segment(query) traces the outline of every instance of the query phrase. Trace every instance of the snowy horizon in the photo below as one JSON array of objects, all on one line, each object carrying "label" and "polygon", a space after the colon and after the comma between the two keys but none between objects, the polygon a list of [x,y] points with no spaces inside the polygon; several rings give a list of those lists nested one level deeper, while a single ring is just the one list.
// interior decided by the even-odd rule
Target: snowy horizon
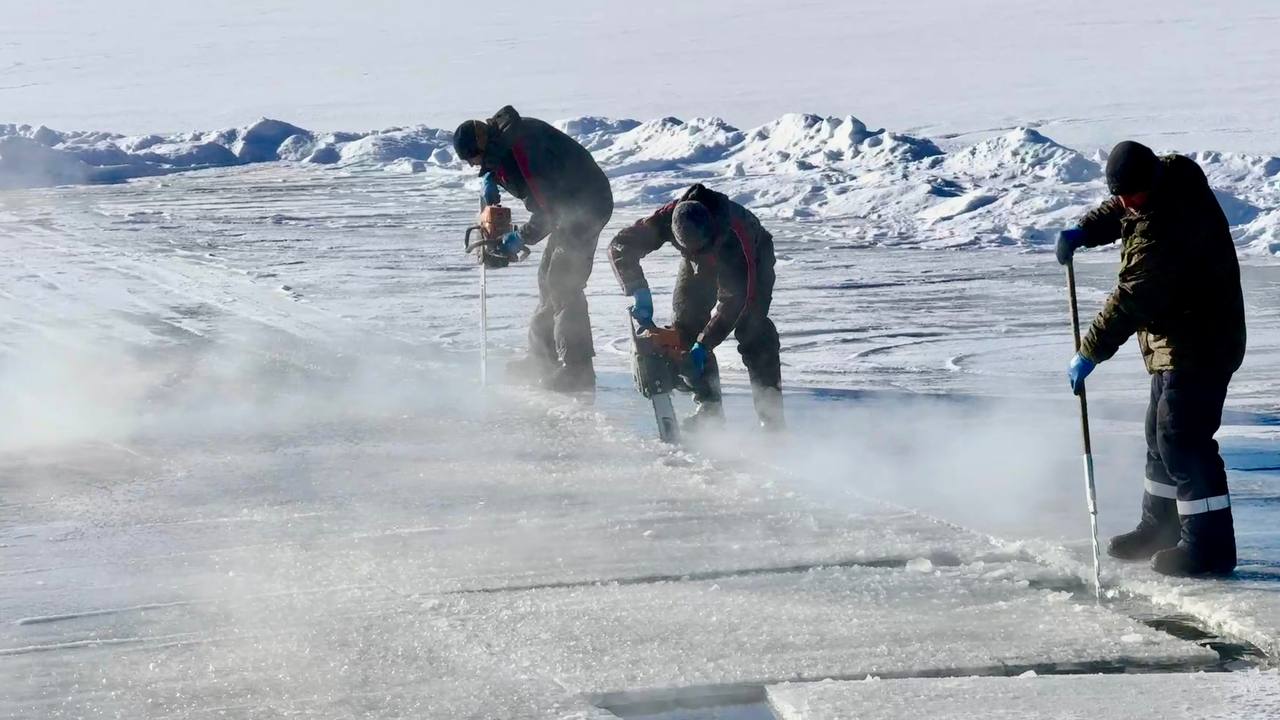
[{"label": "snowy horizon", "polygon": [[[763,217],[865,224],[863,241],[889,246],[1049,248],[1055,235],[1106,196],[1101,174],[1107,151],[1071,149],[1028,127],[975,139],[939,141],[869,126],[853,115],[838,117],[790,113],[755,128],[741,129],[718,117],[683,120],[669,116],[646,121],[588,116],[559,120],[554,123],[592,151],[611,179],[619,209],[663,204],[694,180],[713,184]],[[333,167],[342,172],[360,169],[423,175],[426,183],[461,182],[475,175],[452,153],[452,129],[418,126],[367,132],[318,132],[266,117],[247,126],[165,135],[126,136],[108,131],[59,131],[43,126],[0,125],[0,187],[117,182],[135,178],[275,161]],[[1238,247],[1246,257],[1280,256],[1280,157],[1206,151],[1187,152],[1204,167],[1230,222]]]}]

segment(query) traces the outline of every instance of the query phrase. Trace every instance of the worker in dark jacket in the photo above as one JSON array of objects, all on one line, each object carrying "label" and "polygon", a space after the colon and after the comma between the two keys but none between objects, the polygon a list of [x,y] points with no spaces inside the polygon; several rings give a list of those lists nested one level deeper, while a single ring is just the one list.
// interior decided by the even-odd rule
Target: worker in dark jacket
[{"label": "worker in dark jacket", "polygon": [[1151,559],[1153,568],[1161,573],[1182,576],[1231,573],[1237,560],[1226,473],[1214,436],[1219,427],[1229,381],[1244,358],[1246,335],[1239,267],[1227,220],[1200,167],[1186,156],[1158,156],[1137,142],[1121,142],[1107,160],[1106,175],[1112,198],[1085,216],[1078,227],[1060,233],[1057,249],[1059,262],[1068,263],[1075,249],[1123,241],[1118,282],[1069,367],[1069,379],[1076,393],[1095,365],[1108,359],[1135,332],[1152,382],[1146,421],[1147,459],[1142,518],[1136,530],[1111,539],[1108,551],[1114,558]]},{"label": "worker in dark jacket", "polygon": [[497,202],[496,184],[524,202],[531,219],[504,238],[504,250],[513,255],[522,245],[534,245],[550,235],[538,272],[539,302],[529,325],[529,356],[510,365],[511,372],[540,381],[544,387],[561,392],[594,391],[595,382],[592,335],[585,293],[601,231],[611,216],[614,204],[608,179],[588,151],[570,137],[541,120],[522,117],[508,105],[487,121],[465,121],[453,135],[456,154],[479,170],[486,183],[485,202]]},{"label": "worker in dark jacket", "polygon": [[779,335],[768,315],[775,278],[773,238],[750,211],[723,195],[698,184],[648,217],[621,231],[609,246],[609,258],[624,292],[633,298],[632,314],[641,325],[653,325],[653,301],[639,260],[670,241],[683,256],[674,291],[674,326],[688,350],[689,373],[697,409],[686,425],[723,424],[719,373],[714,350],[733,332],[751,382],[754,405],[762,426],[771,429],[783,428]]}]

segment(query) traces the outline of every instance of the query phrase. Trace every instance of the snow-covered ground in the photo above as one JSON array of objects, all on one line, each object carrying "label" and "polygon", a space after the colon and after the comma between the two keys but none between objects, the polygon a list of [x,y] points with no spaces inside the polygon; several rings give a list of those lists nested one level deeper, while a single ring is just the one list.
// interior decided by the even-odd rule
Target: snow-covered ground
[{"label": "snow-covered ground", "polygon": [[[1238,578],[1221,582],[1162,581],[1141,567],[1106,566],[1107,602],[1091,602],[1074,401],[1064,392],[1061,367],[1069,352],[1063,280],[1049,253],[1001,246],[953,249],[837,241],[839,230],[815,218],[771,218],[783,263],[775,308],[783,336],[793,437],[772,448],[755,440],[739,362],[726,347],[732,431],[686,453],[656,444],[646,403],[629,389],[623,305],[602,255],[589,288],[603,385],[594,407],[558,403],[510,388],[476,388],[476,269],[460,255],[461,233],[474,210],[471,182],[448,167],[407,174],[378,166],[269,163],[141,179],[121,185],[14,190],[1,195],[3,366],[0,675],[6,713],[18,717],[132,716],[499,717],[685,717],[713,699],[730,718],[766,713],[767,685],[796,680],[1149,670],[1180,673],[1221,667],[1218,653],[1164,631],[1169,616],[1271,654],[1280,652],[1275,517],[1277,439],[1275,295],[1280,269],[1262,255],[1245,264],[1253,350],[1234,387],[1225,433],[1242,545]],[[1144,373],[1132,348],[1098,372],[1094,388],[1103,532],[1124,530],[1137,515]],[[534,299],[531,262],[491,275],[494,354],[514,355]],[[1098,252],[1080,266],[1086,306],[1097,307],[1111,281],[1113,257]],[[670,253],[652,259],[657,289],[670,290]],[[646,209],[639,202],[622,206],[608,234]],[[841,219],[852,235],[873,231],[874,218]],[[1244,665],[1272,662],[1245,652]]]}]

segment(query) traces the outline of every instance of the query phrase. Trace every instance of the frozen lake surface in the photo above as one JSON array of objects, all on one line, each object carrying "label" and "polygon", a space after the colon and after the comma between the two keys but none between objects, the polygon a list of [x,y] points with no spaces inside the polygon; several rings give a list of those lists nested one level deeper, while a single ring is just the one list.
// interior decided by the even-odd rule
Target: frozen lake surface
[{"label": "frozen lake surface", "polygon": [[[589,290],[603,386],[592,406],[507,387],[477,387],[476,272],[458,250],[473,207],[471,189],[449,177],[273,164],[140,180],[126,185],[17,191],[0,195],[0,373],[0,477],[4,477],[0,524],[0,714],[17,717],[698,717],[840,716],[879,688],[808,686],[809,680],[1038,674],[1156,671],[1162,679],[1120,677],[1088,683],[1093,698],[1125,698],[1161,683],[1182,694],[1199,670],[1269,668],[1280,649],[1280,405],[1276,402],[1279,268],[1263,257],[1245,266],[1252,350],[1233,387],[1223,434],[1241,545],[1241,568],[1233,580],[1192,582],[1161,579],[1140,566],[1105,565],[1105,602],[1092,601],[1075,410],[1061,372],[1070,350],[1062,272],[1047,253],[997,248],[954,250],[832,243],[829,224],[771,218],[783,262],[777,298],[792,434],[774,445],[753,431],[740,363],[726,346],[730,429],[685,451],[654,442],[647,404],[629,388],[624,305],[601,253]],[[1123,531],[1137,518],[1145,374],[1131,345],[1092,380],[1103,533]],[[491,276],[495,356],[515,354],[534,300],[532,262]],[[1081,265],[1085,307],[1097,308],[1112,280],[1114,259],[1104,252]],[[1018,708],[1057,707],[1059,678],[1042,678],[1046,693],[1017,697]],[[965,687],[921,679],[912,697],[936,703]],[[658,296],[668,294],[673,258],[663,253],[650,264]],[[1230,698],[1241,681],[1266,689],[1274,673],[1206,683]],[[623,207],[607,234],[642,211]]]}]

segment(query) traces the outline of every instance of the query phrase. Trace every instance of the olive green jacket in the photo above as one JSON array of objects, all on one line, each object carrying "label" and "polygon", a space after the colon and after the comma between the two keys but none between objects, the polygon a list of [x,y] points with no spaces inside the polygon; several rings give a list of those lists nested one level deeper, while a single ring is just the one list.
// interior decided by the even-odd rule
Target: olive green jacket
[{"label": "olive green jacket", "polygon": [[1086,215],[1079,225],[1085,232],[1085,246],[1094,247],[1123,239],[1118,283],[1083,341],[1081,353],[1095,362],[1106,361],[1135,331],[1149,373],[1187,368],[1232,373],[1240,366],[1245,352],[1246,332],[1238,262],[1227,220],[1200,167],[1191,159],[1177,154],[1160,158],[1161,168],[1147,205],[1135,212],[1126,211],[1114,197]]}]

